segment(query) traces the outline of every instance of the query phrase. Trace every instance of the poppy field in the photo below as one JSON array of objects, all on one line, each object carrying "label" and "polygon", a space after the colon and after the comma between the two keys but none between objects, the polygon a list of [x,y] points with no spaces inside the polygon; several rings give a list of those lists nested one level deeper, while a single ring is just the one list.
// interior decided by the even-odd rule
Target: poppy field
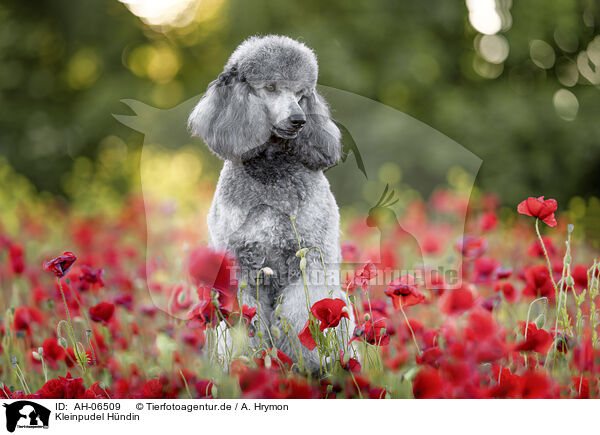
[{"label": "poppy field", "polygon": [[[496,196],[476,191],[468,203],[455,202],[452,190],[440,190],[428,199],[413,199],[405,207],[404,224],[421,234],[423,256],[452,255],[461,259],[458,285],[450,286],[441,274],[424,283],[419,274],[404,274],[382,283],[384,269],[401,270],[407,254],[395,248],[407,244],[405,231],[389,232],[377,262],[358,262],[373,250],[373,227],[363,217],[343,218],[342,255],[350,266],[341,278],[345,299],[324,299],[306,308],[306,326],[299,333],[277,328],[261,331],[257,309],[238,303],[238,288],[245,286],[232,275],[236,260],[227,253],[214,251],[199,242],[195,230],[167,234],[173,240],[189,240],[184,249],[163,260],[146,258],[148,211],[140,194],[132,194],[111,212],[79,213],[76,205],[25,189],[18,193],[17,176],[4,166],[2,177],[14,187],[4,192],[4,204],[11,205],[0,215],[0,286],[2,290],[0,337],[0,385],[3,398],[280,398],[595,398],[599,397],[600,264],[596,259],[597,251],[580,230],[583,214],[552,199],[531,196],[519,204],[501,206]],[[444,232],[444,222],[429,218],[432,210],[439,214],[467,213],[465,232],[457,240]],[[320,369],[316,372],[305,369],[299,346],[320,351]],[[271,345],[273,336],[289,335],[295,355],[288,355]],[[338,333],[333,328],[353,313],[357,327]],[[235,343],[222,351],[225,330]],[[258,347],[252,347],[247,338],[258,336]],[[310,255],[307,248],[299,247],[298,257]],[[267,276],[274,271],[264,268],[259,272]]]}]

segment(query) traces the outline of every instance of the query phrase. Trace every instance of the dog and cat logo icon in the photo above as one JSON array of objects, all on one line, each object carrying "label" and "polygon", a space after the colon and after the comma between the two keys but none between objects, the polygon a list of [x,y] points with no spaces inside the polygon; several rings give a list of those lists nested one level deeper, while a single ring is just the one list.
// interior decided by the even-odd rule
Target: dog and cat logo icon
[{"label": "dog and cat logo icon", "polygon": [[6,417],[6,428],[10,433],[14,432],[16,428],[26,428],[30,429],[41,428],[48,429],[51,411],[45,407],[32,401],[21,400],[8,404],[4,404]]}]

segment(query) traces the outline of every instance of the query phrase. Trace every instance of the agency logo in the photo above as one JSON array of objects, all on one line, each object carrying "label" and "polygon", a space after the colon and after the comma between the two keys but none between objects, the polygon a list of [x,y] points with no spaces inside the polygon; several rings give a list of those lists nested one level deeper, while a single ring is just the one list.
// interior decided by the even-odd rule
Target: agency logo
[{"label": "agency logo", "polygon": [[8,404],[4,404],[6,416],[6,427],[9,432],[14,432],[16,428],[25,428],[29,429],[42,428],[47,429],[49,424],[50,415],[51,411],[43,406],[31,401],[22,400]]}]

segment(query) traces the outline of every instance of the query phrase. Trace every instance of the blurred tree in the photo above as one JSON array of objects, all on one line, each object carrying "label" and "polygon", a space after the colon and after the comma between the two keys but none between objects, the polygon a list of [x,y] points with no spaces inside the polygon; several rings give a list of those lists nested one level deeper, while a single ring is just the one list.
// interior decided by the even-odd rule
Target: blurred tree
[{"label": "blurred tree", "polygon": [[600,125],[597,121],[600,110],[600,5],[595,0],[568,0],[515,2],[504,0],[469,0],[464,3],[440,0],[400,2],[385,0],[279,2],[274,0],[191,0],[186,2],[146,2],[145,7],[112,0],[88,0],[84,2],[39,0],[34,4],[5,0],[0,7],[0,153],[44,191],[63,193],[65,176],[78,156],[94,158],[102,140],[112,134],[120,137],[131,147],[141,146],[141,137],[112,118],[111,114],[127,111],[118,101],[123,98],[137,99],[162,108],[172,107],[202,92],[221,69],[232,50],[250,34],[281,33],[302,40],[315,49],[320,61],[320,83],[378,100],[427,123],[483,158],[478,184],[499,194],[506,203],[513,204],[526,195],[543,194],[563,200],[574,195],[600,195]]}]

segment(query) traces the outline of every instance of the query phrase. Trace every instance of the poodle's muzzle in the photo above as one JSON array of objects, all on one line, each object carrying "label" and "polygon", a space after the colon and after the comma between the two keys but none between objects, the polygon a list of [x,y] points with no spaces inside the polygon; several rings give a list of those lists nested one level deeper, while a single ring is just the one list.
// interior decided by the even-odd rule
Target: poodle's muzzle
[{"label": "poodle's muzzle", "polygon": [[298,113],[292,115],[285,120],[278,124],[281,126],[273,126],[273,133],[279,137],[285,139],[294,139],[306,123],[306,116],[302,113]]},{"label": "poodle's muzzle", "polygon": [[280,84],[276,86],[273,84],[261,89],[258,93],[259,97],[263,100],[269,117],[272,121],[272,131],[274,135],[284,139],[294,139],[307,122],[307,117],[303,109],[300,105],[300,101],[304,94],[302,92]]}]

